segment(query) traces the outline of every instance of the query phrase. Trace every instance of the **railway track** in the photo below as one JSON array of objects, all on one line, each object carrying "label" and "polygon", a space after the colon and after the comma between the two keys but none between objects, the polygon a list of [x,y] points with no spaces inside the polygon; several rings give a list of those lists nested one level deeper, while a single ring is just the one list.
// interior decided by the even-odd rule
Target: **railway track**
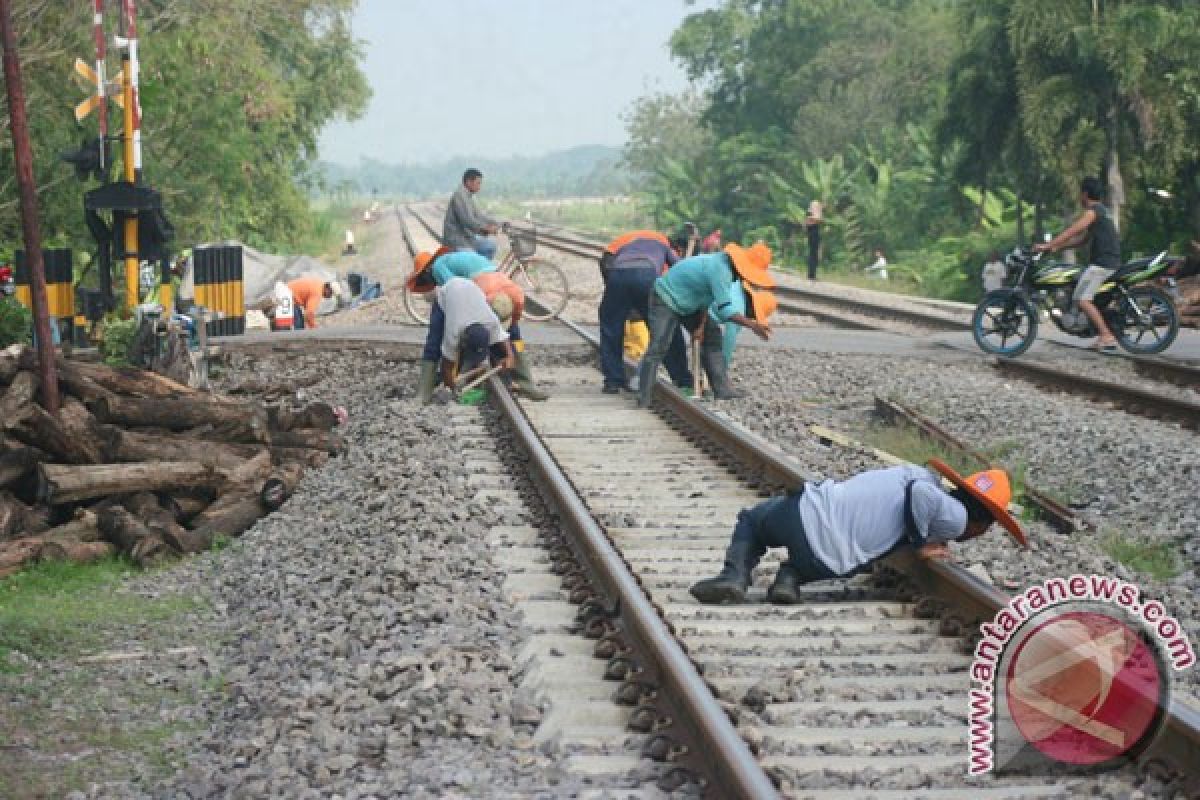
[{"label": "railway track", "polygon": [[[519,408],[494,384],[498,402],[568,529],[586,538],[561,567],[586,629],[601,638],[595,654],[609,659],[605,672],[624,681],[618,695],[654,699],[633,715],[659,732],[646,751],[708,777],[712,797],[763,796],[738,780],[747,768],[741,747],[727,751],[707,722],[686,722],[695,702],[678,696],[702,674],[772,778],[797,797],[1009,797],[1062,796],[1064,786],[1035,780],[971,782],[965,779],[967,657],[960,634],[963,621],[990,617],[1008,598],[952,564],[924,564],[899,558],[894,565],[903,573],[808,586],[802,606],[698,606],[685,590],[718,566],[735,513],[770,490],[804,480],[798,469],[743,432],[665,389],[665,407],[657,417],[633,409],[621,399],[599,396],[589,370],[542,371],[553,389],[551,402]],[[1177,706],[1162,753],[1185,765],[1200,754],[1200,724],[1193,709]],[[654,624],[625,618],[627,610],[648,601],[695,666],[693,677],[674,676],[666,643],[654,644]],[[752,594],[760,601],[777,561],[759,569]],[[615,560],[624,561],[631,573],[625,580],[611,575]]]}]

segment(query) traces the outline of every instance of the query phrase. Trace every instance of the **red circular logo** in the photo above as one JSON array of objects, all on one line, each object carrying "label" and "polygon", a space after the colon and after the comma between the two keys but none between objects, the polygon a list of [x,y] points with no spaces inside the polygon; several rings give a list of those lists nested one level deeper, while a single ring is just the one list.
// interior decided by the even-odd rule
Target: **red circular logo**
[{"label": "red circular logo", "polygon": [[1025,637],[1010,660],[1006,677],[1007,700],[1013,721],[1023,737],[1046,756],[1063,763],[1084,766],[1100,764],[1130,752],[1153,733],[1152,726],[1158,714],[1165,681],[1154,653],[1134,629],[1103,612],[1069,611],[1038,625]]}]

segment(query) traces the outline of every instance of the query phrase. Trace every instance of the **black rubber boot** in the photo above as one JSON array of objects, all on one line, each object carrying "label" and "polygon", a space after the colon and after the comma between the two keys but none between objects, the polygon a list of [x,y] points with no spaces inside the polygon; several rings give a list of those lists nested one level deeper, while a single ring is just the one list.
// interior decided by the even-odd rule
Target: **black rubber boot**
[{"label": "black rubber boot", "polygon": [[745,603],[747,590],[751,581],[751,572],[754,567],[750,564],[751,546],[747,542],[734,542],[728,547],[722,571],[716,577],[698,582],[691,587],[690,593],[701,602],[707,604]]},{"label": "black rubber boot", "polygon": [[781,564],[774,580],[767,594],[768,599],[772,604],[791,605],[799,603],[799,576],[796,570],[787,564]]},{"label": "black rubber boot", "polygon": [[746,393],[735,389],[730,385],[724,356],[721,350],[714,348],[703,348],[701,354],[701,360],[715,399],[721,400],[738,399],[746,397]]},{"label": "black rubber boot", "polygon": [[420,373],[418,385],[417,396],[420,403],[427,405],[431,403],[434,392],[438,382],[438,372],[436,363],[428,361],[422,361],[420,365]]},{"label": "black rubber boot", "polygon": [[514,373],[513,383],[517,391],[522,395],[533,401],[544,401],[548,399],[548,394],[538,389],[533,380],[531,367],[524,352],[515,354],[516,367]]}]

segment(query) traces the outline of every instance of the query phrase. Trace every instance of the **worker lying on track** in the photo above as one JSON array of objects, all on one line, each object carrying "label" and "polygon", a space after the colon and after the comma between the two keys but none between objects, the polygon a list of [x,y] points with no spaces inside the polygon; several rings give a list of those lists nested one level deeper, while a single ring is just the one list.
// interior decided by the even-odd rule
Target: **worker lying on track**
[{"label": "worker lying on track", "polygon": [[317,275],[305,275],[286,283],[292,295],[295,310],[303,313],[295,313],[294,329],[313,328],[317,327],[316,320],[317,312],[322,300],[330,298],[339,292],[336,283]]},{"label": "worker lying on track", "polygon": [[[744,602],[754,568],[769,547],[787,547],[789,557],[780,567],[768,592],[768,600],[781,605],[798,603],[800,584],[851,576],[902,547],[913,547],[923,559],[948,557],[947,541],[964,541],[982,534],[997,521],[1024,547],[1027,538],[1006,508],[1012,496],[1006,472],[995,468],[964,478],[943,462],[931,458],[928,469],[911,464],[867,471],[842,482],[807,483],[799,492],[774,498],[740,512],[720,575],[694,584],[690,591],[701,603],[712,604]],[[942,475],[956,487],[951,491],[942,490]]]},{"label": "worker lying on track", "polygon": [[769,339],[770,329],[765,320],[760,320],[732,311],[732,296],[736,277],[755,287],[774,287],[774,280],[768,273],[772,251],[762,242],[747,249],[730,242],[721,253],[699,255],[682,260],[656,281],[649,298],[647,319],[650,332],[650,344],[639,371],[639,407],[648,407],[652,395],[657,369],[681,325],[694,332],[702,326],[701,362],[716,399],[735,399],[745,395],[730,386],[723,355],[723,337],[719,325],[707,316],[711,305],[714,309],[714,316],[722,323],[732,321],[750,329],[763,340]]},{"label": "worker lying on track", "polygon": [[498,291],[489,302],[481,288],[474,281],[453,277],[436,290],[438,303],[444,311],[444,324],[439,343],[441,381],[448,387],[453,387],[460,372],[465,373],[488,363],[511,370],[515,367],[516,358],[507,329],[514,312],[514,305],[508,294]]},{"label": "worker lying on track", "polygon": [[[529,362],[524,352],[525,345],[519,326],[524,307],[524,292],[508,277],[495,271],[495,264],[474,252],[464,251],[453,252],[444,249],[434,253],[419,252],[414,263],[414,272],[408,279],[406,285],[409,291],[420,293],[431,291],[457,277],[472,280],[481,288],[487,301],[491,302],[499,294],[507,294],[514,307],[508,332],[515,354],[514,389],[531,400],[538,401],[547,399],[547,395],[536,387]],[[438,381],[437,365],[446,316],[441,306],[440,296],[436,296],[430,311],[430,322],[423,352],[417,398],[423,403],[430,403]]]},{"label": "worker lying on track", "polygon": [[[602,392],[614,395],[623,389],[629,391],[622,354],[625,327],[632,309],[647,320],[649,296],[655,281],[666,268],[677,263],[679,258],[666,236],[653,230],[639,230],[623,234],[608,244],[600,263],[604,289],[598,312],[600,331],[600,358],[604,381]],[[688,367],[685,344],[681,333],[677,329],[664,358],[671,380],[682,389],[690,389],[694,383]]]}]

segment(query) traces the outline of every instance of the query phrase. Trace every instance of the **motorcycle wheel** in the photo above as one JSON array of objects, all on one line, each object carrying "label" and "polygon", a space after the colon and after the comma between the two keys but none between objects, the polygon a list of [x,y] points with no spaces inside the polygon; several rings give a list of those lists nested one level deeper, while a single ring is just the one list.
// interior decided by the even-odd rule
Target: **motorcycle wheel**
[{"label": "motorcycle wheel", "polygon": [[987,293],[977,306],[972,319],[972,332],[976,343],[985,353],[1006,357],[1017,357],[1029,349],[1036,337],[1038,325],[1037,312],[1025,297],[1010,289],[1000,289]]},{"label": "motorcycle wheel", "polygon": [[1180,325],[1175,307],[1168,295],[1156,287],[1148,286],[1137,286],[1129,291],[1128,297],[1121,300],[1115,314],[1117,324],[1113,325],[1113,332],[1123,349],[1136,354],[1157,354],[1168,348],[1176,340]]}]

